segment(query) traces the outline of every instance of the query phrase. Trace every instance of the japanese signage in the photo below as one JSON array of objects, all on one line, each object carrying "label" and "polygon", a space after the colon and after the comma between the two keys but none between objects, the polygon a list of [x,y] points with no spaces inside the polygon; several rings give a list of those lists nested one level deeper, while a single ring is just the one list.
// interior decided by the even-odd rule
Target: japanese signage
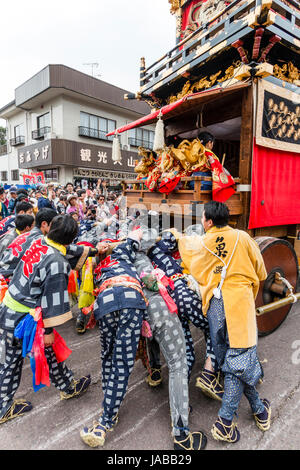
[{"label": "japanese signage", "polygon": [[103,149],[86,147],[87,146],[81,145],[79,151],[79,158],[81,164],[87,164],[91,163],[95,166],[98,166],[104,168],[114,169],[117,171],[119,170],[132,171],[135,166],[135,161],[134,154],[127,152],[123,152],[120,160],[116,161],[112,161],[112,148],[107,148]]},{"label": "japanese signage", "polygon": [[274,85],[272,83],[262,80],[259,84],[258,115],[256,131],[256,144],[281,150],[300,153],[300,99],[299,95],[285,88]]},{"label": "japanese signage", "polygon": [[112,147],[107,147],[60,139],[53,139],[34,145],[24,147],[18,151],[19,168],[40,168],[52,166],[58,166],[62,165],[73,166],[77,168],[90,168],[94,170],[100,170],[117,172],[134,173],[134,169],[136,162],[140,158],[136,152],[121,150],[121,159],[117,161],[112,161]]},{"label": "japanese signage", "polygon": [[30,168],[48,165],[52,163],[52,156],[51,141],[43,141],[43,143],[39,143],[35,145],[28,146],[18,150],[18,154],[19,168]]},{"label": "japanese signage", "polygon": [[113,171],[109,171],[93,169],[76,168],[73,172],[73,176],[75,177],[90,178],[95,178],[116,179],[121,180],[130,178],[135,179],[136,179],[136,173],[121,172]]}]

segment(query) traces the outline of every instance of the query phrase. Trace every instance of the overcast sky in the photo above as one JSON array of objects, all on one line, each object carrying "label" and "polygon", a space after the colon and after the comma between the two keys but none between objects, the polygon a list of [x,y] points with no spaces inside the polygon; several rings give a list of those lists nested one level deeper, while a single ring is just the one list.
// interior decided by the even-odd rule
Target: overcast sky
[{"label": "overcast sky", "polygon": [[84,64],[89,63],[99,63],[99,67],[94,67],[94,76],[100,79],[134,92],[139,91],[139,74],[140,58],[144,55],[147,67],[175,45],[175,17],[170,14],[170,5],[168,0],[54,0],[47,2],[36,0],[9,0],[1,4],[1,40],[2,44],[0,60],[0,108],[14,99],[14,89],[49,64],[63,64],[92,75],[92,67]]}]

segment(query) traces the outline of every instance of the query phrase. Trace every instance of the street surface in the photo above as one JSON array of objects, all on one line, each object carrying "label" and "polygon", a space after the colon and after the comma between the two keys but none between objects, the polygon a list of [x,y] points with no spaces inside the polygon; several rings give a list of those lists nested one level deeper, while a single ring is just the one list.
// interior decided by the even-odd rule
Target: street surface
[{"label": "street surface", "polygon": [[[272,411],[272,428],[264,434],[256,426],[244,396],[240,406],[238,421],[241,438],[235,445],[213,441],[210,431],[218,413],[219,403],[203,395],[195,386],[196,378],[204,363],[204,338],[201,332],[192,329],[195,343],[196,359],[190,385],[190,403],[193,408],[190,418],[191,430],[204,430],[208,437],[207,450],[294,450],[300,447],[300,304],[299,301],[292,309],[284,323],[271,335],[259,338],[258,348],[260,359],[263,363],[265,375],[264,382],[258,386],[261,397],[266,397],[271,401]],[[100,345],[97,328],[88,331],[80,337],[75,330],[75,319],[57,329],[74,352],[67,361],[77,377],[90,373],[92,377],[92,383],[88,391],[80,398],[61,401],[58,393],[54,387],[46,387],[36,393],[32,389],[32,375],[28,359],[25,360],[21,384],[16,397],[23,397],[31,401],[34,407],[32,411],[21,417],[8,422],[0,426],[0,450],[92,450],[81,441],[79,434],[81,428],[92,423],[99,411],[102,397],[100,373]],[[150,389],[145,380],[146,373],[141,361],[136,363],[130,379],[128,391],[119,414],[119,422],[114,431],[108,434],[105,449],[109,451],[136,450],[156,450],[169,451],[173,448],[170,432],[170,419],[168,403],[168,371],[163,361],[163,384],[155,389]]]}]

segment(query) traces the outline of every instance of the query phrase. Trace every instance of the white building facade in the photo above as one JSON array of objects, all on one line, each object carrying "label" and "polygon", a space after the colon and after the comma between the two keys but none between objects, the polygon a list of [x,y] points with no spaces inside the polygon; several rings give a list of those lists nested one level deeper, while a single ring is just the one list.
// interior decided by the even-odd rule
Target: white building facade
[{"label": "white building facade", "polygon": [[2,185],[23,184],[23,175],[39,172],[43,172],[46,181],[56,181],[63,185],[68,182],[88,184],[100,178],[116,181],[133,177],[135,163],[138,158],[138,146],[152,148],[154,133],[153,126],[146,126],[121,135],[121,160],[117,162],[112,161],[112,137],[106,137],[107,133],[127,124],[149,113],[150,109],[146,103],[133,100],[124,100],[127,91],[63,65],[49,65],[18,87],[15,91],[15,100],[0,109],[0,118],[6,120],[7,136],[7,145],[0,147],[0,178]]}]

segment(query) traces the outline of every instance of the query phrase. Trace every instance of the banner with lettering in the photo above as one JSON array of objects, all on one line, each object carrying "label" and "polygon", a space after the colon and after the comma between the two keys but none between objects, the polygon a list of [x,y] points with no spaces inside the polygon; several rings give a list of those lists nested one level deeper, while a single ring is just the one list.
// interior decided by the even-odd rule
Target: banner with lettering
[{"label": "banner with lettering", "polygon": [[282,87],[274,84],[265,80],[260,80],[258,84],[258,100],[256,132],[256,143],[262,146],[283,151],[300,153],[300,95]]},{"label": "banner with lettering", "polygon": [[32,175],[34,179],[34,183],[37,184],[45,184],[45,182],[44,173],[42,172],[38,172],[36,173],[31,173],[31,177]]},{"label": "banner with lettering", "polygon": [[23,183],[26,185],[30,185],[35,184],[35,181],[34,176],[25,174],[22,175],[23,179]]}]

